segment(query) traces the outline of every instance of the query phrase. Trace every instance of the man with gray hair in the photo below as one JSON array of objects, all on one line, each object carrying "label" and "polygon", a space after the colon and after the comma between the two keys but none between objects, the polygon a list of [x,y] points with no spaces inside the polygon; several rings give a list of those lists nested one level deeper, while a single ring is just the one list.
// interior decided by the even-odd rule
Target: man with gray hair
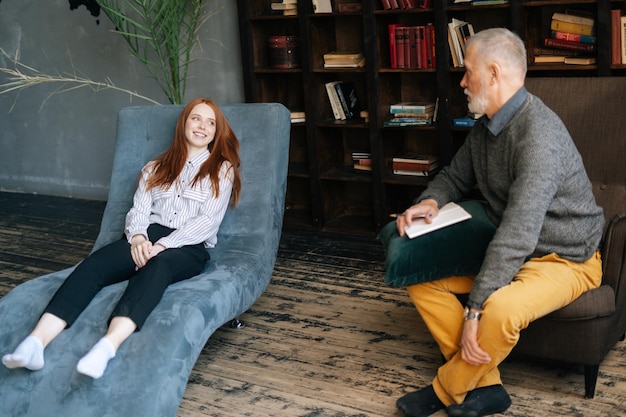
[{"label": "man with gray hair", "polygon": [[[432,384],[418,391],[407,394],[397,401],[397,406],[411,417],[427,416],[443,408],[451,417],[474,417],[500,413],[510,407],[511,399],[502,385],[498,366],[509,354],[518,341],[520,332],[531,322],[569,304],[587,290],[600,286],[602,271],[599,249],[604,223],[603,210],[596,204],[582,160],[564,124],[539,98],[529,93],[524,86],[526,71],[526,52],[524,44],[518,36],[507,29],[495,28],[478,32],[467,43],[464,75],[460,84],[467,95],[469,111],[482,115],[449,165],[442,170],[408,209],[397,220],[397,231],[402,236],[414,218],[423,217],[430,223],[445,203],[459,200],[477,186],[485,200],[484,211],[496,228],[487,248],[477,275],[447,277],[408,286],[409,295],[447,361],[438,370]],[[469,293],[468,302],[464,307],[456,295]]]}]

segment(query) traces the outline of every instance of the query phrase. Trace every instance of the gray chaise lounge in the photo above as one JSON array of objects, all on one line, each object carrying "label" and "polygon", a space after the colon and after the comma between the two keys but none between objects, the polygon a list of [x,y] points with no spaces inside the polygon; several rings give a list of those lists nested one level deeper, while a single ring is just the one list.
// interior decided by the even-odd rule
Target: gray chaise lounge
[{"label": "gray chaise lounge", "polygon": [[[213,332],[248,309],[265,290],[271,277],[281,232],[285,194],[290,126],[289,110],[279,104],[234,104],[221,106],[241,142],[242,193],[239,205],[227,213],[219,232],[219,242],[211,252],[211,260],[201,275],[171,286],[143,329],[125,342],[101,379],[93,380],[74,371],[77,361],[105,331],[108,315],[126,283],[105,288],[87,308],[76,323],[49,345],[45,353],[46,366],[40,371],[10,370],[0,365],[0,417],[87,417],[156,417],[175,416],[191,370],[201,350]],[[125,215],[131,204],[138,174],[143,164],[165,149],[171,141],[176,120],[183,106],[162,106],[130,107],[121,110],[118,121],[117,138],[109,196],[95,249],[122,236]],[[32,280],[17,287],[0,300],[0,354],[12,351],[35,323],[53,293],[69,273],[68,269]]]}]

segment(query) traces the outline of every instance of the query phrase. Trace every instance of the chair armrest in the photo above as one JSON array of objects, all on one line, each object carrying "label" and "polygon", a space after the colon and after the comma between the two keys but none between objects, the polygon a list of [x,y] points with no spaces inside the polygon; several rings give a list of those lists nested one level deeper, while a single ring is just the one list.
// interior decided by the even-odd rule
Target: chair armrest
[{"label": "chair armrest", "polygon": [[[617,295],[620,291],[620,286],[622,278],[626,279],[626,255],[625,251],[626,243],[626,212],[621,212],[614,216],[607,226],[604,234],[604,238],[602,250],[603,272],[603,284],[607,284],[614,288]],[[623,290],[626,292],[626,283],[624,286]]]}]

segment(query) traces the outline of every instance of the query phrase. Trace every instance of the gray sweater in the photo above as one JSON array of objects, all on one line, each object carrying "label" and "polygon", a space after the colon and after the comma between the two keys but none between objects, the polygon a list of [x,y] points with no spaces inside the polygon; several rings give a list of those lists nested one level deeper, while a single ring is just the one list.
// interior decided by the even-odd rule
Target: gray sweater
[{"label": "gray sweater", "polygon": [[582,159],[562,121],[538,98],[522,88],[498,112],[491,121],[484,117],[478,121],[449,165],[439,173],[417,200],[434,198],[440,207],[448,202],[459,200],[477,185],[487,202],[488,215],[497,226],[497,230],[489,245],[480,271],[476,277],[469,300],[470,306],[480,307],[494,291],[512,281],[522,264],[530,257],[540,257],[553,252],[566,259],[581,262],[590,258],[598,246],[602,236],[604,223],[603,210],[595,202],[590,181],[583,166]]}]

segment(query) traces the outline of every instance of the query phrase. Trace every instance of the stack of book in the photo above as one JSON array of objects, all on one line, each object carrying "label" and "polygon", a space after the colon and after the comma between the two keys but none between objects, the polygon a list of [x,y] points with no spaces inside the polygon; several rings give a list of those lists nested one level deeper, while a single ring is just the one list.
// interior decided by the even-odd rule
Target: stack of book
[{"label": "stack of book", "polygon": [[360,171],[372,171],[372,164],[371,155],[369,152],[355,151],[353,153],[352,151],[353,169]]},{"label": "stack of book", "polygon": [[297,0],[271,0],[271,10],[276,12],[279,11],[284,15],[297,15]]},{"label": "stack of book", "polygon": [[534,63],[560,63],[586,65],[593,64],[597,61],[594,55],[596,49],[595,20],[592,15],[587,15],[582,11],[568,9],[564,12],[555,12],[552,16],[550,27],[551,36],[543,39],[543,48],[535,50],[534,59]]},{"label": "stack of book", "polygon": [[361,52],[353,51],[339,52],[341,51],[333,51],[323,55],[325,68],[359,67],[363,67],[365,64],[365,58]]},{"label": "stack of book", "polygon": [[393,9],[402,9],[425,8],[432,8],[432,0],[381,0],[382,7],[386,10]]},{"label": "stack of book", "polygon": [[464,56],[466,52],[466,48],[465,45],[467,40],[474,35],[474,29],[472,24],[455,18],[452,18],[450,23],[448,25],[448,42],[452,59],[453,67],[464,67]]},{"label": "stack of book", "polygon": [[435,112],[435,103],[431,102],[401,102],[390,105],[390,113],[393,118],[383,121],[383,126],[386,127],[423,126],[427,126],[432,125]]},{"label": "stack of book", "polygon": [[408,154],[392,158],[392,168],[393,174],[398,175],[423,176],[430,176],[434,174],[439,167],[439,160],[437,156],[433,155],[416,155]]},{"label": "stack of book", "polygon": [[402,24],[390,24],[388,27],[390,58],[390,68],[419,69],[436,68],[435,36],[434,27],[432,24],[414,26],[406,26]]},{"label": "stack of book", "polygon": [[306,119],[305,112],[301,111],[292,111],[290,115],[291,124],[292,123],[302,123],[306,121]]},{"label": "stack of book", "polygon": [[333,81],[325,84],[326,89],[330,104],[332,109],[333,115],[336,120],[348,120],[358,118],[360,113],[359,101],[357,97],[355,86],[352,82]]}]

